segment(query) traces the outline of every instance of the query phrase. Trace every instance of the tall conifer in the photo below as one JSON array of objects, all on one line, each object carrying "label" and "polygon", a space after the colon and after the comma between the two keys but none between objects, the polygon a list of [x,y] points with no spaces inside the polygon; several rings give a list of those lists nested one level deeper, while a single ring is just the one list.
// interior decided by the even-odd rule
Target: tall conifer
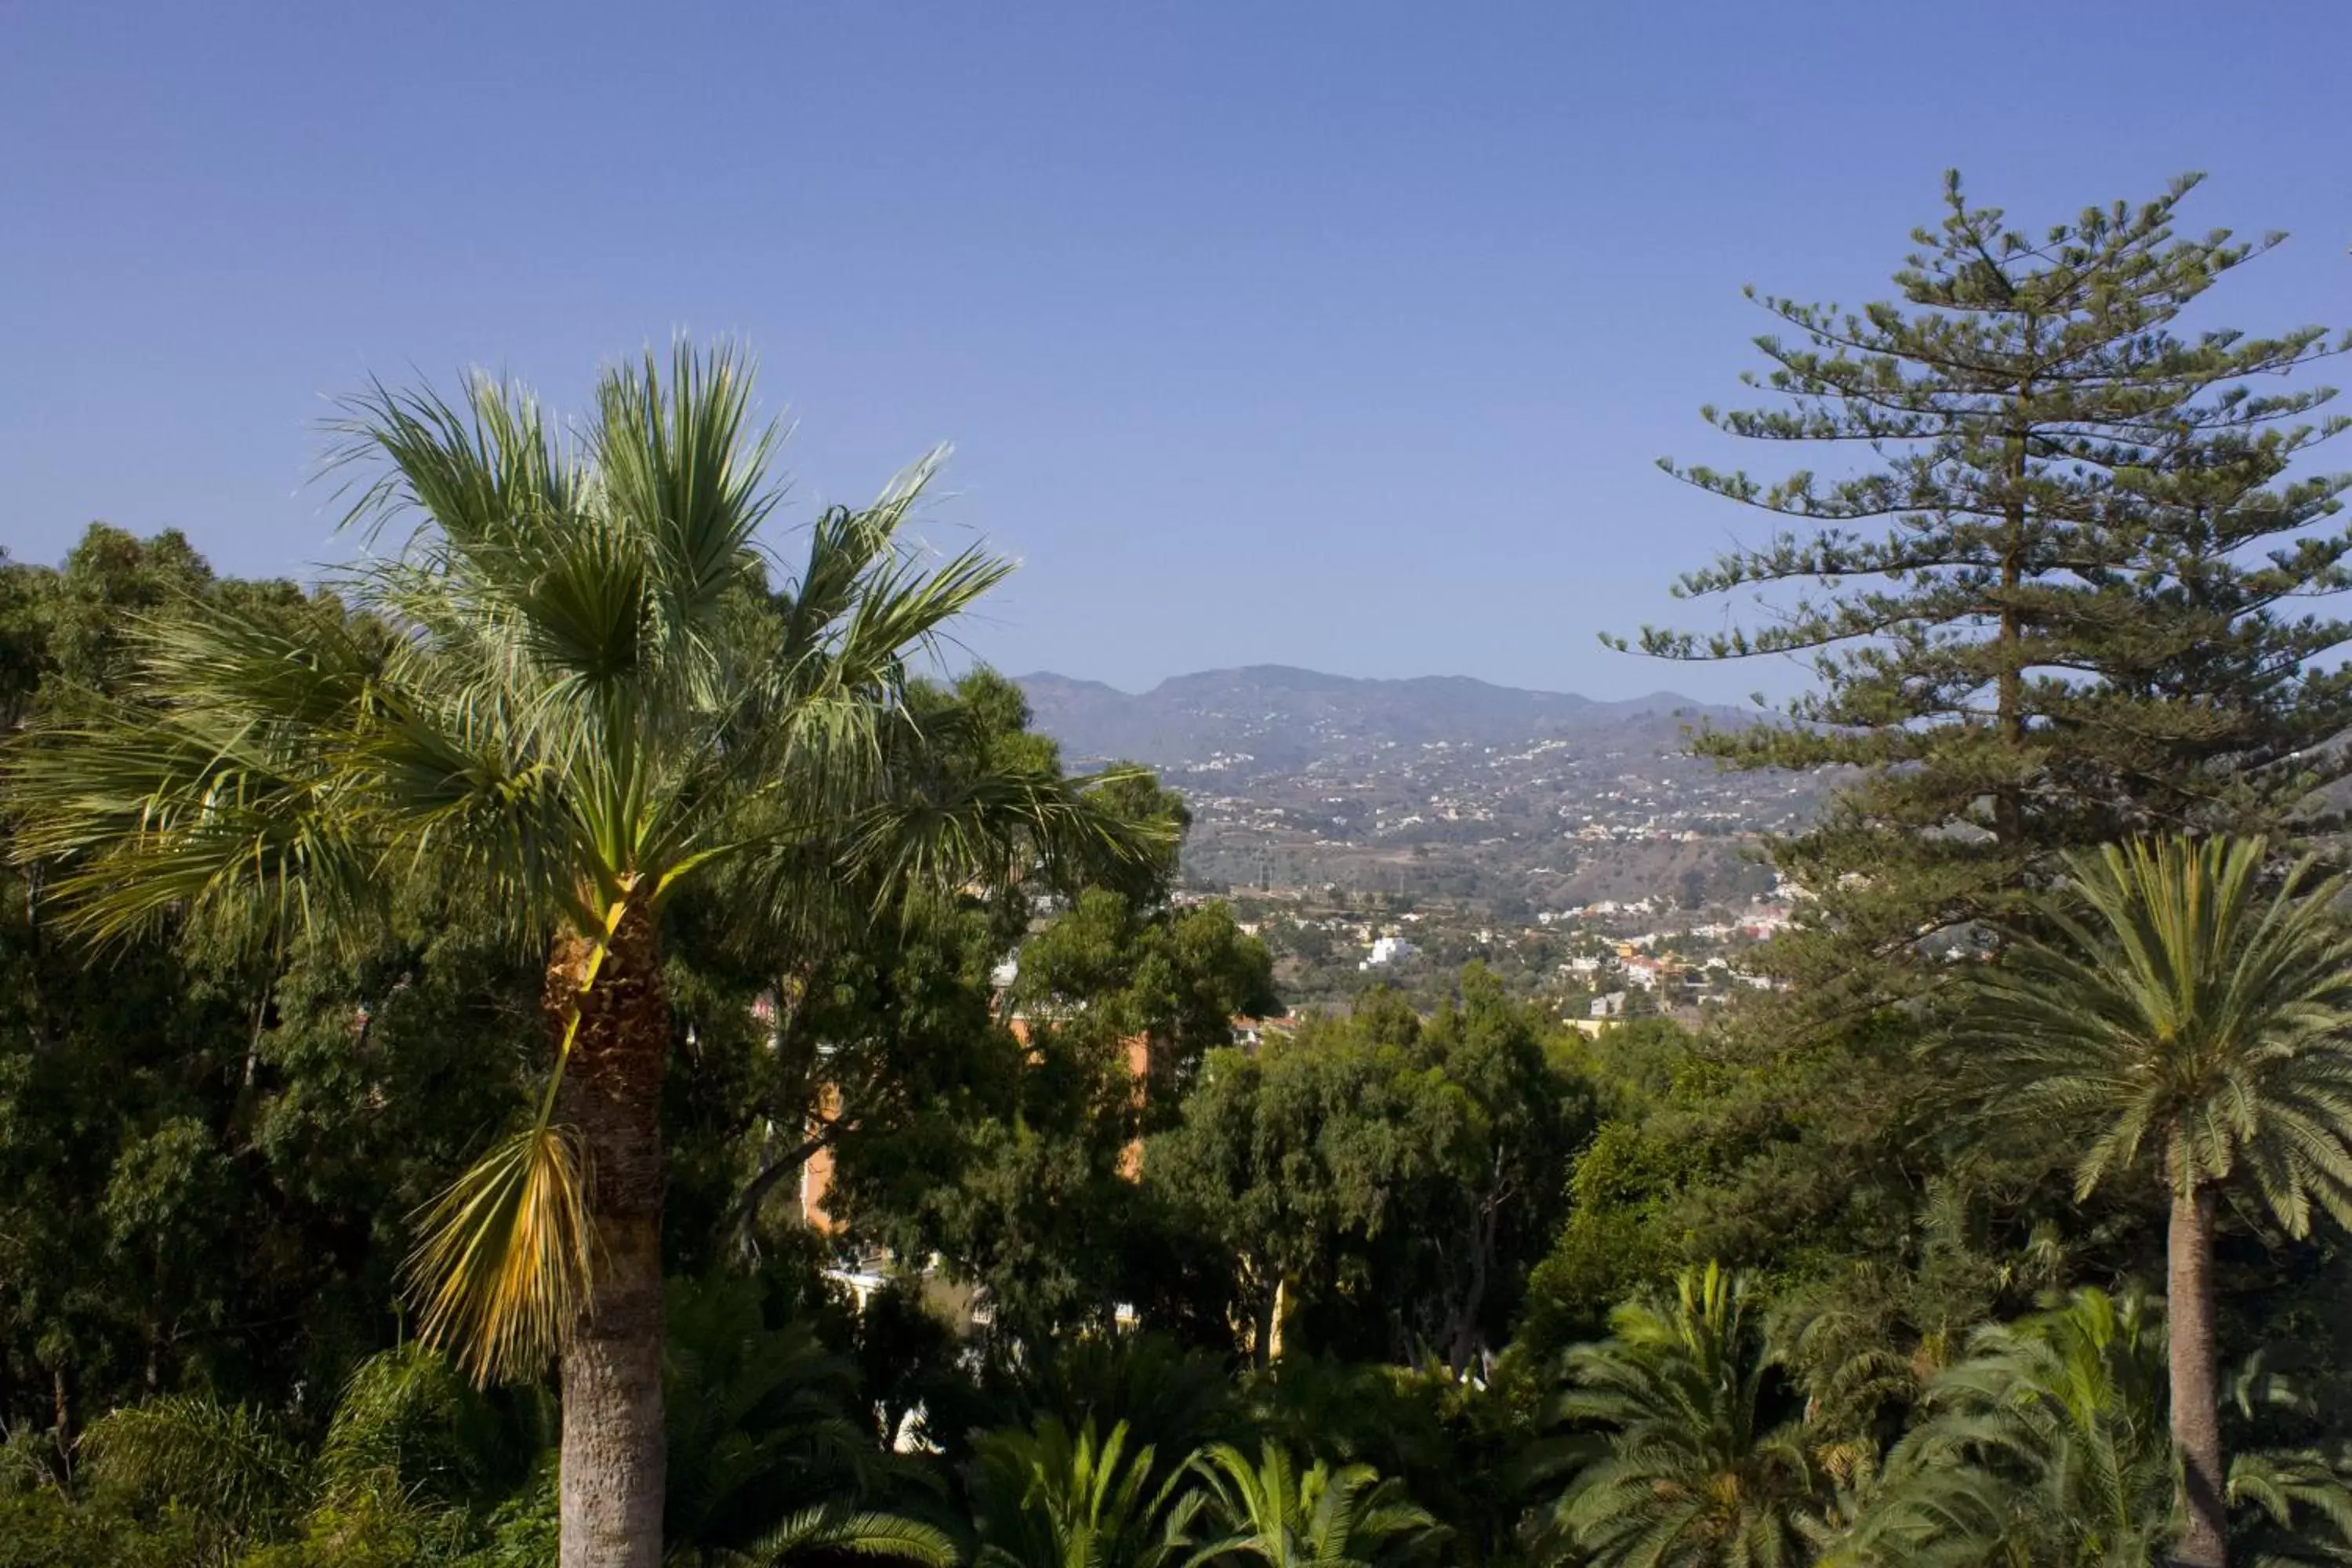
[{"label": "tall conifer", "polygon": [[2199,182],[2183,177],[2148,204],[2093,208],[2036,237],[1966,201],[1957,174],[1947,177],[1947,215],[1894,279],[1898,299],[1850,311],[1748,291],[1786,330],[1755,340],[1770,368],[1742,380],[1778,397],[1766,409],[1704,414],[1730,435],[1816,449],[1840,477],[1801,469],[1778,480],[1664,461],[1678,479],[1773,518],[1774,537],[1681,579],[1682,596],[1766,589],[1766,624],[1709,637],[1648,627],[1638,646],[1662,658],[1712,660],[1788,654],[1810,661],[1819,684],[1769,724],[1699,736],[1698,749],[1738,767],[1859,763],[1866,772],[1814,827],[1774,846],[1777,861],[1819,899],[1818,918],[1779,954],[1783,967],[1861,1005],[1904,991],[1921,937],[2002,914],[2061,850],[2153,829],[2307,827],[2325,788],[2351,771],[2352,679],[2331,655],[2352,637],[2352,625],[2311,602],[2352,586],[2352,534],[2329,522],[2352,476],[2306,472],[2309,449],[2347,424],[2317,414],[2333,389],[2277,386],[2279,378],[2346,346],[2315,326],[2265,338],[2182,325],[2183,313],[2221,278],[2284,237],[2179,237],[2175,209]]}]

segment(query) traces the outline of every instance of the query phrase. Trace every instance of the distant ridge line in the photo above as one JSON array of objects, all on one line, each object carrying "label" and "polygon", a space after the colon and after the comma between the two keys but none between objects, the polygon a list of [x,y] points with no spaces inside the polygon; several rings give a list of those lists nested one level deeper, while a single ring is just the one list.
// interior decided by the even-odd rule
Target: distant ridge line
[{"label": "distant ridge line", "polygon": [[1669,690],[1618,700],[1503,686],[1471,677],[1357,678],[1281,665],[1253,665],[1171,676],[1144,692],[1129,693],[1106,683],[1041,671],[1017,678],[1039,731],[1057,740],[1074,759],[1122,758],[1166,770],[1217,775],[1234,784],[1245,777],[1370,761],[1402,749],[1462,746],[1497,748],[1556,742],[1606,752],[1624,750],[1650,756],[1679,748],[1682,730],[1692,723],[1744,724],[1754,720],[1746,710],[1704,704]]},{"label": "distant ridge line", "polygon": [[1722,704],[1708,704],[1664,689],[1631,698],[1601,699],[1546,688],[1515,686],[1460,674],[1433,674],[1405,677],[1358,677],[1276,663],[1213,668],[1169,676],[1139,692],[1095,679],[1041,669],[1011,678],[1023,688],[1046,683],[1097,689],[1132,700],[1148,698],[1171,687],[1182,687],[1212,680],[1244,678],[1288,682],[1303,679],[1332,687],[1391,688],[1453,686],[1630,710],[1661,706],[1743,711]]}]

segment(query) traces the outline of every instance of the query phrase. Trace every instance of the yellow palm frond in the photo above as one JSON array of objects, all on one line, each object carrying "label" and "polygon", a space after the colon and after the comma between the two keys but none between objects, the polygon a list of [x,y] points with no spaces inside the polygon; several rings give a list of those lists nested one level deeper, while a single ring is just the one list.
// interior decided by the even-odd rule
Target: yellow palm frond
[{"label": "yellow palm frond", "polygon": [[593,1244],[585,1163],[566,1131],[543,1121],[523,1129],[489,1151],[419,1215],[419,1240],[404,1270],[405,1289],[421,1312],[420,1338],[450,1356],[483,1384],[534,1373],[555,1352],[589,1295]]}]

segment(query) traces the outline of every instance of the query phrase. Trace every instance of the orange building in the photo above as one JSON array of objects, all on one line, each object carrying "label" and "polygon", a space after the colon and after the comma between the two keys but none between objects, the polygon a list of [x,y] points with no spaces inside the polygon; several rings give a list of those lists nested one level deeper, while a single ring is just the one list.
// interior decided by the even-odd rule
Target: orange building
[{"label": "orange building", "polygon": [[[824,1201],[832,1184],[835,1159],[830,1144],[819,1145],[803,1164],[800,1179],[800,1207],[803,1220],[820,1235],[831,1235],[838,1229],[838,1223],[826,1208]],[[838,1117],[842,1109],[838,1087],[828,1082],[820,1089],[818,1113],[806,1131],[814,1137],[822,1125]]]}]

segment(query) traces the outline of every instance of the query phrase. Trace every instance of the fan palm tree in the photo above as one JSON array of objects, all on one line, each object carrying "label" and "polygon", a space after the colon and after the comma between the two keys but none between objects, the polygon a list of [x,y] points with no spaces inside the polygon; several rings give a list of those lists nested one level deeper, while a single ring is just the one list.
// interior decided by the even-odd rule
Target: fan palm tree
[{"label": "fan palm tree", "polygon": [[660,1097],[671,1045],[659,916],[679,888],[725,870],[735,895],[787,905],[811,885],[1005,877],[1042,852],[1132,860],[1159,847],[1054,773],[1019,767],[943,777],[924,764],[954,710],[909,703],[908,664],[1010,568],[977,549],[927,564],[902,538],[929,463],[866,509],[823,512],[797,575],[774,591],[755,536],[777,499],[767,475],[776,433],[751,421],[748,367],[734,353],[680,347],[666,368],[652,355],[602,378],[592,416],[566,434],[525,394],[478,377],[460,401],[378,388],[354,402],[343,427],[354,522],[374,542],[406,531],[338,584],[352,613],[298,630],[205,605],[147,630],[139,696],[27,749],[14,768],[25,854],[61,863],[56,893],[83,931],[103,940],[169,915],[233,931],[262,923],[360,930],[391,888],[423,869],[504,917],[543,967],[551,1069],[530,1117],[452,1187],[426,1219],[410,1275],[424,1333],[486,1377],[524,1373],[561,1350],[562,1562],[652,1568],[660,1559],[663,1456]]},{"label": "fan palm tree", "polygon": [[1794,1420],[1774,1421],[1769,1381],[1773,1372],[1744,1279],[1711,1265],[1681,1273],[1673,1298],[1643,1297],[1612,1310],[1610,1340],[1572,1349],[1556,1413],[1563,1421],[1605,1427],[1606,1435],[1558,1502],[1538,1543],[1546,1561],[1580,1561],[1618,1568],[1768,1568],[1810,1561],[1826,1515],[1826,1488]]},{"label": "fan palm tree", "polygon": [[2049,934],[2021,936],[1989,974],[1955,1043],[1990,1113],[2035,1130],[2079,1128],[2086,1140],[2074,1171],[2078,1196],[2143,1162],[2154,1164],[2171,1193],[2167,1268],[2171,1429],[2179,1459],[2184,1524],[2174,1559],[2193,1568],[2221,1568],[2226,1557],[2226,1478],[2221,1430],[2212,1262],[2218,1192],[2235,1181],[2291,1236],[2307,1235],[2315,1207],[2352,1224],[2352,938],[2332,910],[2343,883],[2316,879],[2307,860],[2265,889],[2263,840],[2167,838],[2070,857],[2068,885],[2047,910]]},{"label": "fan palm tree", "polygon": [[1206,1484],[1204,1511],[1223,1533],[1202,1546],[1190,1560],[1192,1564],[1261,1563],[1271,1568],[1365,1568],[1435,1540],[1440,1529],[1431,1515],[1404,1496],[1400,1482],[1381,1479],[1369,1465],[1347,1465],[1336,1470],[1320,1459],[1301,1472],[1283,1445],[1269,1440],[1255,1463],[1237,1447],[1217,1444],[1195,1458],[1192,1468]]}]

